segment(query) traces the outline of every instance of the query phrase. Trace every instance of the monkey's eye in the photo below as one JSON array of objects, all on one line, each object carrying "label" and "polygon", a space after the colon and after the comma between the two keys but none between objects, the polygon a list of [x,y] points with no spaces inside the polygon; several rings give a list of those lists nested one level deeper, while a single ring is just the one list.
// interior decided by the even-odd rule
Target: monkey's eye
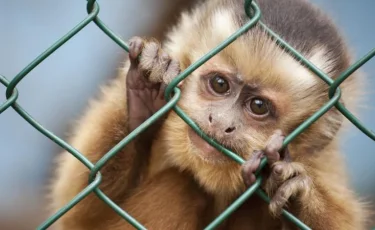
[{"label": "monkey's eye", "polygon": [[220,94],[224,94],[228,92],[230,88],[229,85],[228,81],[226,80],[222,77],[218,75],[217,75],[210,79],[210,85],[213,90],[217,93]]},{"label": "monkey's eye", "polygon": [[251,112],[255,114],[256,115],[260,116],[265,115],[269,113],[269,109],[267,103],[263,99],[259,98],[253,98],[250,102],[250,106]]}]

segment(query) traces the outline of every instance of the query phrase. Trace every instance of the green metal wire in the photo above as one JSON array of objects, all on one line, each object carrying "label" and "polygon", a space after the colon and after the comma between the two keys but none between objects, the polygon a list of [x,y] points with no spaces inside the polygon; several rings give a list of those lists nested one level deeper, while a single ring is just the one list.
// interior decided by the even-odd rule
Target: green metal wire
[{"label": "green metal wire", "polygon": [[[11,96],[7,98],[7,99],[4,103],[0,105],[0,114],[4,111],[8,109],[8,107],[9,107],[17,100],[18,96],[18,91],[15,89]],[[8,87],[9,85],[9,81],[4,76],[0,75],[0,81],[4,86]]]},{"label": "green metal wire", "polygon": [[[310,228],[289,212],[285,210],[282,210],[282,215],[286,218],[292,222],[299,228],[303,230],[311,230],[311,228]],[[270,198],[260,189],[259,188],[256,192],[256,194],[262,198],[262,199],[268,203],[270,202]]]},{"label": "green metal wire", "polygon": [[[127,44],[118,36],[104,24],[96,14],[96,15],[93,21],[103,32],[122,48],[127,52],[129,52],[129,48]],[[96,11],[96,7],[98,12],[99,10],[99,6],[96,2],[95,0],[88,0],[87,8],[87,12],[90,14]]]},{"label": "green metal wire", "polygon": [[235,201],[223,212],[212,222],[205,228],[205,230],[209,230],[213,229],[223,222],[225,219],[229,217],[229,215],[239,208],[249,197],[253,195],[260,186],[262,181],[262,177],[260,176],[259,176],[253,186],[252,186],[248,189]]},{"label": "green metal wire", "polygon": [[[375,47],[374,49],[370,51],[370,52],[360,59],[345,71],[331,84],[329,92],[329,96],[332,97],[338,86],[353,73],[368,61],[375,56]],[[336,108],[349,120],[356,126],[364,133],[373,140],[375,140],[375,133],[372,131],[366,128],[357,118],[340,103],[336,103]]]},{"label": "green metal wire", "polygon": [[49,227],[62,216],[79,202],[93,191],[96,187],[100,185],[101,181],[101,176],[98,176],[98,177],[75,197],[66,205],[61,209],[59,210],[52,216],[46,221],[39,226],[38,229],[46,229]]},{"label": "green metal wire", "polygon": [[[287,145],[334,106],[350,121],[371,139],[375,141],[375,133],[368,129],[339,102],[341,95],[340,84],[369,60],[375,56],[375,48],[345,71],[335,80],[332,79],[313,64],[264,24],[261,20],[261,12],[257,4],[251,0],[245,0],[244,10],[249,17],[249,21],[237,31],[197,61],[188,67],[173,80],[166,88],[165,95],[168,103],[111,149],[95,165],[91,162],[81,153],[41,125],[16,102],[19,96],[16,86],[26,75],[60,47],[93,21],[106,35],[128,53],[129,46],[105,24],[98,16],[100,8],[96,0],[87,0],[87,17],[50,47],[36,58],[10,81],[0,74],[0,83],[6,87],[6,101],[0,104],[0,114],[11,107],[26,121],[41,133],[74,156],[90,170],[87,187],[83,190],[67,204],[41,224],[37,229],[46,229],[92,192],[115,211],[119,215],[127,221],[137,229],[146,229],[143,225],[127,213],[104,194],[99,188],[102,178],[100,170],[105,164],[138,135],[145,130],[167,112],[173,109],[186,123],[206,141],[239,164],[246,162],[235,153],[223,147],[215,140],[206,135],[193,120],[189,118],[177,104],[181,94],[180,90],[177,85],[199,67],[257,24],[262,28],[274,39],[276,43],[298,61],[326,83],[329,87],[328,95],[330,99],[317,111],[300,125],[285,138],[283,146]],[[251,196],[255,194],[269,204],[270,198],[260,188],[263,179],[259,174],[262,169],[268,162],[265,157],[256,173],[257,181],[204,229],[214,229],[227,218]],[[301,229],[311,229],[297,218],[283,209],[282,215]]]},{"label": "green metal wire", "polygon": [[176,105],[179,99],[181,94],[179,89],[176,89],[173,98],[162,108],[154,114],[129,134],[120,142],[115,146],[106,154],[100,159],[92,169],[91,174],[90,172],[89,182],[91,182],[94,178],[96,174],[105,164],[109,160],[129,143],[137,136],[151,125],[159,118],[172,109],[172,107]]},{"label": "green metal wire", "polygon": [[54,44],[39,56],[18,74],[15,77],[10,83],[7,88],[6,93],[6,98],[10,97],[14,89],[19,82],[31,71],[38,65],[54,52],[66,42],[70,39],[86,26],[96,17],[99,12],[99,7],[94,7],[94,9],[92,13],[91,13],[81,22],[68,33],[60,39]]}]

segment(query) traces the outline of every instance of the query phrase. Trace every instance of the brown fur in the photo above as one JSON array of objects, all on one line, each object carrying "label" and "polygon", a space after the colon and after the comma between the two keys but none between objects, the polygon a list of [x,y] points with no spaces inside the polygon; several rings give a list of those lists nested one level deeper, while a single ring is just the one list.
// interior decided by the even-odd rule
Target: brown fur
[{"label": "brown fur", "polygon": [[[151,229],[199,229],[206,225],[244,191],[245,186],[241,177],[241,166],[231,161],[214,164],[199,157],[189,140],[188,133],[189,126],[172,111],[153,144],[149,168],[145,173],[145,180],[138,188],[129,191],[127,180],[135,152],[131,143],[102,168],[103,180],[100,188],[117,204]],[[200,94],[199,79],[205,72],[213,70],[238,74],[244,82],[258,86],[261,94],[273,101],[278,112],[275,119],[266,123],[253,122],[240,127],[241,132],[233,139],[217,138],[222,143],[232,147],[241,156],[247,159],[254,150],[263,149],[268,138],[276,127],[289,133],[328,101],[328,87],[308,70],[297,63],[283,50],[278,47],[260,28],[256,27],[233,43],[194,72],[185,80],[179,105],[204,131],[210,132],[204,124],[207,108],[215,109],[216,102]],[[343,119],[342,115],[332,109],[294,140],[289,146],[294,165],[308,182],[299,185],[309,192],[300,197],[298,204],[291,204],[288,209],[313,229],[365,229],[366,209],[350,190],[338,146],[339,132]],[[212,0],[183,15],[181,21],[168,35],[164,48],[172,57],[181,61],[181,67],[185,68],[209,51],[241,26],[241,20],[235,17],[243,2],[231,0]],[[89,110],[79,122],[71,143],[91,161],[96,162],[127,134],[127,119],[125,78],[128,66],[127,64],[119,76],[103,89],[100,98],[91,104]],[[310,47],[305,47],[297,38],[285,36],[286,40],[295,46],[317,66],[334,78],[349,66],[350,60],[344,43],[329,20],[320,12],[302,0],[287,0],[304,10],[312,8],[310,14],[321,16],[326,29],[333,30],[333,39],[338,47],[332,47],[327,43],[309,41]],[[62,229],[127,229],[128,225],[92,193],[58,221]],[[87,186],[88,170],[71,155],[64,153],[59,160],[60,164],[52,192],[54,209],[60,208]],[[270,215],[267,205],[254,195],[221,226],[231,229],[280,229],[281,220]],[[357,75],[353,75],[341,85],[344,103],[350,109],[359,88],[360,81]],[[259,4],[272,13],[272,5],[279,1],[261,0]],[[271,18],[264,21],[273,27]],[[273,189],[266,189],[269,194],[273,196]],[[220,17],[224,17],[221,24],[217,23]]]}]

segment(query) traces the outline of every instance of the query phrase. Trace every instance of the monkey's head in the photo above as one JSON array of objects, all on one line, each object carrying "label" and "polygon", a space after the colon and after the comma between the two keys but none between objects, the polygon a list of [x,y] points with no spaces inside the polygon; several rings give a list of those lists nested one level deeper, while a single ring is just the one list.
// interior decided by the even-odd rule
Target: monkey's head
[{"label": "monkey's head", "polygon": [[[200,67],[184,80],[182,87],[182,94],[179,105],[185,112],[206,134],[237,154],[246,159],[256,150],[263,149],[267,140],[274,130],[280,129],[287,135],[329,101],[327,84],[295,60],[284,50],[277,45],[260,27],[256,26]],[[172,112],[167,120],[163,130],[169,156],[173,163],[184,169],[191,170],[198,180],[210,191],[235,193],[243,189],[240,174],[240,166],[200,138],[184,121]],[[181,61],[182,68],[186,68],[207,53],[232,34],[248,20],[239,1],[238,5],[208,5],[187,15],[183,15],[181,22],[171,33],[165,47],[171,55]],[[335,79],[349,64],[346,48],[338,33],[326,17],[322,14],[321,21],[311,23],[317,28],[309,28],[305,25],[283,24],[270,27],[319,68]],[[301,157],[305,154],[313,154],[328,147],[337,134],[343,120],[342,116],[336,109],[332,109],[290,143],[291,155]],[[344,96],[347,91],[355,89],[355,79],[351,78],[340,86]],[[263,21],[272,25],[278,16],[273,14],[274,19],[264,18]],[[325,34],[316,34],[323,29]]]}]

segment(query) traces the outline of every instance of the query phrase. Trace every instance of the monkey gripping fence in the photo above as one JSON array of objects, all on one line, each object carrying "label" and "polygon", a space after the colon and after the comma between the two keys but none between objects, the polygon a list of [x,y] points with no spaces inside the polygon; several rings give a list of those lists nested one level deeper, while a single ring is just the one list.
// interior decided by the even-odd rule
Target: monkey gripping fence
[{"label": "monkey gripping fence", "polygon": [[[178,83],[188,76],[196,69],[258,23],[272,38],[294,58],[318,76],[330,86],[328,94],[330,99],[325,105],[306,120],[301,125],[285,138],[283,145],[284,147],[330,109],[334,106],[349,120],[371,139],[375,141],[375,133],[368,129],[339,102],[341,95],[339,85],[354,72],[373,57],[375,56],[375,48],[355,63],[345,71],[335,80],[333,80],[310,62],[265,25],[260,19],[262,15],[257,4],[251,0],[245,0],[244,9],[249,19],[247,23],[232,35],[215,48],[205,55],[182,72],[167,86],[165,93],[165,97],[168,103],[116,145],[95,164],[89,161],[85,156],[61,139],[46,129],[29,115],[16,101],[19,95],[16,86],[26,75],[51,54],[90,23],[93,22],[106,34],[115,42],[126,51],[129,51],[127,44],[122,40],[103,23],[98,16],[99,12],[99,4],[94,0],[87,0],[87,7],[88,16],[83,21],[78,24],[69,32],[34,60],[9,82],[4,76],[0,75],[0,81],[6,88],[6,101],[0,105],[0,114],[4,111],[11,107],[30,124],[40,132],[76,157],[80,161],[91,171],[89,177],[88,186],[84,189],[56,213],[39,226],[38,229],[46,229],[90,193],[93,192],[108,205],[119,215],[131,224],[138,229],[146,229],[144,226],[117,205],[104,194],[98,187],[100,185],[102,178],[100,170],[105,164],[110,159],[127,144],[164,114],[172,109],[190,126],[197,132],[202,133],[197,125],[176,105],[180,97],[180,91],[177,87]],[[260,197],[266,202],[270,202],[269,198],[260,187],[262,179],[258,172],[267,164],[267,159],[263,158],[257,173],[257,179],[254,185],[249,188],[223,212],[212,222],[205,229],[213,229],[222,222],[254,193]],[[239,164],[246,162],[239,156],[223,147],[214,140],[203,134],[204,139]],[[282,215],[291,221],[301,229],[311,229],[297,218],[287,211],[283,210]]]}]

